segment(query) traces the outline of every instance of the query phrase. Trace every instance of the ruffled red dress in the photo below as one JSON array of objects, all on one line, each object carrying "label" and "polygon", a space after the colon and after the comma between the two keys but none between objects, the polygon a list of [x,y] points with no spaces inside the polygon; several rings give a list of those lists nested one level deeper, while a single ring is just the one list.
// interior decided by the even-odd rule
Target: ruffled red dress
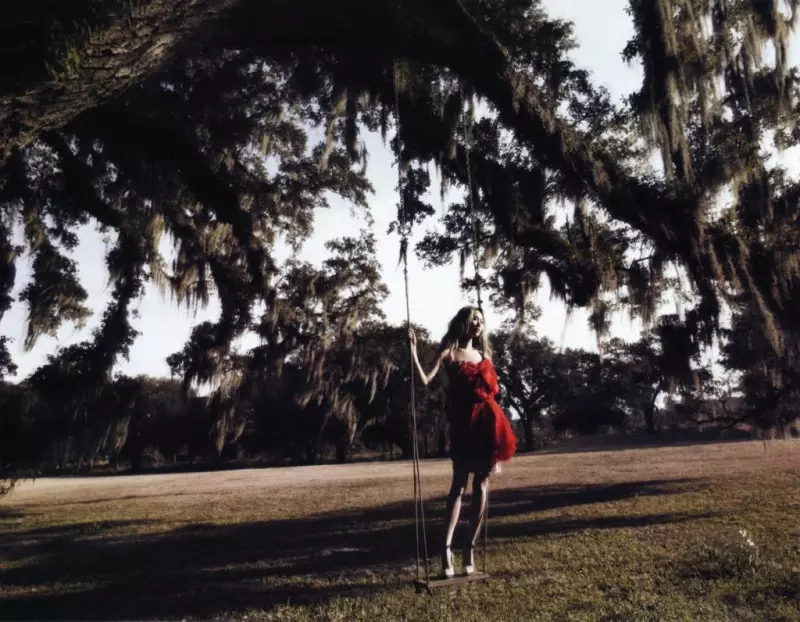
[{"label": "ruffled red dress", "polygon": [[517,441],[507,417],[495,400],[499,390],[497,374],[490,360],[484,357],[480,362],[455,362],[448,365],[449,386],[448,395],[449,407],[448,418],[450,425],[450,448],[454,469],[476,473],[489,473],[497,462],[507,461],[515,454]]}]

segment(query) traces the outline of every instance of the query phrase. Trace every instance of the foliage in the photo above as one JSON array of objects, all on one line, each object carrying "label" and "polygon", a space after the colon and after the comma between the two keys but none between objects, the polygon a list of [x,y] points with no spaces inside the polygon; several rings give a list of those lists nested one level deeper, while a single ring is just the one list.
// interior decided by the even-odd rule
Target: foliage
[{"label": "foliage", "polygon": [[4,336],[0,336],[0,381],[2,381],[5,376],[12,376],[16,374],[17,366],[15,365],[8,349],[9,338]]},{"label": "foliage", "polygon": [[735,307],[732,324],[723,348],[723,363],[725,367],[740,376],[739,388],[742,393],[743,401],[741,412],[721,418],[731,425],[744,421],[753,421],[762,428],[787,425],[796,419],[800,402],[800,353],[797,342],[786,342],[783,356],[776,356],[754,323],[757,319],[746,305],[740,304]]},{"label": "foliage", "polygon": [[529,451],[542,444],[550,432],[550,427],[546,414],[553,411],[559,398],[564,397],[559,391],[563,377],[565,357],[558,355],[552,343],[545,339],[535,339],[527,334],[515,335],[506,331],[492,334],[493,361],[502,385],[503,406],[511,412],[519,417],[523,427],[525,446]]},{"label": "foliage", "polygon": [[[288,393],[305,408],[315,403],[318,434],[338,428],[344,458],[365,427],[355,410],[370,410],[354,387],[360,382],[372,387],[387,372],[356,335],[374,320],[384,292],[374,260],[374,241],[342,240],[328,248],[332,256],[321,270],[294,261],[279,267],[271,251],[280,237],[299,247],[332,192],[360,210],[368,207],[367,155],[359,135],[368,130],[388,136],[393,117],[404,207],[392,230],[422,223],[436,213],[427,201],[432,163],[459,196],[448,203],[442,230],[429,232],[415,250],[430,265],[459,259],[466,288],[481,282],[500,308],[518,311],[518,330],[536,311],[530,300],[545,276],[554,295],[571,305],[592,308],[592,324],[602,341],[613,310],[624,305],[656,330],[616,363],[575,352],[560,377],[588,382],[593,390],[547,389],[566,405],[550,421],[586,432],[602,424],[622,425],[636,409],[654,431],[653,408],[660,393],[689,383],[697,352],[720,336],[721,302],[732,305],[762,342],[759,376],[746,377],[755,397],[797,392],[800,189],[761,147],[770,139],[782,149],[797,144],[797,71],[786,64],[787,37],[796,20],[794,1],[785,15],[776,2],[669,0],[629,3],[634,35],[622,55],[644,67],[643,86],[620,107],[567,57],[576,44],[570,24],[549,18],[538,0],[472,0],[327,3],[241,0],[50,3],[11,3],[0,12],[6,36],[0,59],[21,59],[0,94],[0,318],[10,304],[17,257],[26,249],[33,257],[33,277],[19,297],[28,307],[27,349],[68,321],[80,326],[87,319],[86,294],[70,257],[78,227],[93,221],[112,240],[107,259],[113,298],[91,340],[56,353],[30,380],[38,392],[51,385],[41,407],[56,436],[79,422],[96,435],[87,447],[104,448],[119,422],[93,406],[101,397],[136,336],[128,317],[148,281],[191,309],[218,295],[222,308],[219,320],[196,327],[184,349],[169,359],[186,392],[196,383],[212,385],[207,407],[217,456],[246,426],[239,413],[242,400],[289,369],[304,381]],[[672,264],[693,286],[696,305],[680,317],[656,319]],[[250,352],[238,353],[232,344],[251,331],[263,342]],[[178,258],[169,267],[159,251],[164,234],[173,240]],[[663,173],[651,169],[647,160],[653,147],[661,151]],[[11,245],[13,226],[23,225],[25,249]],[[482,272],[465,278],[469,256]],[[520,400],[531,387],[516,386],[509,394]],[[640,406],[622,407],[628,389]],[[772,65],[762,52],[767,43],[776,51]],[[489,114],[475,118],[475,102],[483,103]],[[557,218],[560,204],[568,206],[566,223]]]},{"label": "foliage", "polygon": [[686,558],[687,571],[700,576],[707,580],[714,579],[747,578],[755,575],[762,570],[763,562],[758,545],[754,542],[750,533],[742,528],[735,537],[722,538],[718,537],[710,542],[699,542],[696,548]]},{"label": "foliage", "polygon": [[[63,351],[21,385],[3,385],[6,468],[72,469],[110,464],[135,470],[178,463],[214,463],[233,460],[309,464],[327,460],[348,461],[358,454],[407,457],[412,454],[410,427],[410,375],[407,329],[375,319],[359,324],[351,344],[335,343],[321,363],[305,357],[303,347],[327,328],[310,305],[295,324],[282,324],[284,338],[235,355],[228,362],[238,381],[226,394],[218,388],[206,398],[199,397],[179,379],[115,376],[91,392],[74,378],[91,370],[93,348],[74,346]],[[685,405],[695,404],[680,421],[691,425],[700,410],[692,384],[669,385],[662,369],[663,357],[648,344],[607,341],[603,356],[580,350],[558,351],[551,342],[528,332],[500,331],[492,335],[493,360],[501,382],[501,406],[518,422],[525,450],[539,449],[562,435],[595,434],[609,427],[621,432],[656,431],[662,426],[655,414],[657,397],[663,392],[682,395]],[[447,455],[446,377],[442,374],[424,388],[415,377],[415,403],[421,456]],[[416,325],[421,359],[431,364],[437,347],[424,328]],[[325,276],[342,278],[350,269],[335,261],[316,274],[318,286],[324,288]],[[188,348],[170,358],[180,377],[193,361],[194,350]],[[269,368],[269,348],[288,348],[279,373]],[[346,297],[366,303],[374,290],[360,278],[350,284],[363,286]],[[360,364],[381,372],[366,376],[353,372],[351,352],[357,352]],[[296,272],[280,286],[287,292],[304,287]],[[358,271],[357,255],[347,254],[352,269]],[[298,264],[307,276],[313,268]],[[198,340],[206,324],[194,331]],[[339,248],[356,251],[344,242]],[[293,348],[283,342],[294,337]]]}]

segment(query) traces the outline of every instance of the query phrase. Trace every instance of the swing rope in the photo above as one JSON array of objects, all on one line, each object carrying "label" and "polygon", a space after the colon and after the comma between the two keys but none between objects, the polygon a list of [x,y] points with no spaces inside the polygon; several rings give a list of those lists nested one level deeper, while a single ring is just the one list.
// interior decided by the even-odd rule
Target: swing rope
[{"label": "swing rope", "polygon": [[470,155],[470,141],[467,126],[466,115],[463,120],[463,130],[465,149],[465,158],[468,186],[467,199],[469,215],[472,227],[472,252],[477,303],[477,308],[483,312],[483,307],[481,293],[481,281],[479,269],[479,257],[478,253],[479,245],[478,225],[474,207],[473,185],[471,172]]},{"label": "swing rope", "polygon": [[[466,197],[468,208],[468,212],[472,227],[472,251],[475,285],[478,309],[483,313],[483,306],[481,292],[481,281],[479,263],[479,236],[477,218],[474,203],[473,185],[470,160],[470,139],[468,131],[466,114],[463,119],[463,132],[468,189]],[[487,484],[485,504],[481,517],[483,525],[482,560],[483,573],[487,574],[487,550],[488,528],[489,496],[489,489]]]},{"label": "swing rope", "polygon": [[[417,418],[415,406],[415,384],[413,378],[413,356],[409,348],[410,382],[410,414],[413,451],[413,477],[416,551],[416,577],[420,581],[421,570],[420,531],[421,533],[426,583],[430,580],[430,576],[424,506],[421,482]],[[407,327],[411,329],[410,292],[408,270],[408,252],[412,221],[407,214],[403,184],[400,138],[401,119],[397,70],[397,62],[393,61],[393,85],[396,120],[395,155],[398,172],[397,188],[399,196],[400,215],[398,228],[401,236],[401,255],[403,267],[407,321]],[[472,250],[476,292],[478,309],[483,311],[479,263],[479,233],[474,201],[470,159],[470,144],[465,117],[463,126],[468,187],[467,197],[469,217],[472,225]],[[483,525],[483,554],[482,565],[484,575],[487,570],[487,555],[489,492],[487,487],[485,505],[481,518]]]},{"label": "swing rope", "polygon": [[[424,507],[421,483],[417,418],[415,406],[415,392],[413,356],[409,347],[410,393],[410,403],[409,407],[412,432],[414,487],[415,532],[416,546],[416,577],[420,580],[421,565],[420,560],[420,533],[421,531],[424,557],[425,577],[427,583],[430,579]],[[395,141],[395,154],[398,173],[398,188],[400,210],[399,227],[401,235],[401,253],[405,286],[405,295],[407,318],[407,328],[411,329],[410,294],[408,271],[408,251],[411,222],[406,212],[405,197],[403,186],[400,140],[400,127],[401,121],[399,101],[397,73],[397,63],[393,62],[393,85],[397,127]]]}]

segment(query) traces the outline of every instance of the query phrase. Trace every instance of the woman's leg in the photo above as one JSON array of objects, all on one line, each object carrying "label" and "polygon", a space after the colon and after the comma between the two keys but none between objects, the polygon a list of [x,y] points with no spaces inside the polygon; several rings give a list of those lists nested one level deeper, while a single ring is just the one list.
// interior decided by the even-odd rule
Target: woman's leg
[{"label": "woman's leg", "polygon": [[450,578],[454,575],[453,556],[451,549],[452,541],[455,529],[457,525],[461,508],[461,501],[469,475],[469,473],[454,468],[452,482],[446,505],[446,514],[445,519],[446,523],[445,542],[442,559],[443,573],[446,578]]},{"label": "woman's leg", "polygon": [[474,563],[473,552],[475,543],[478,538],[481,526],[485,513],[488,492],[489,480],[489,472],[477,473],[473,476],[473,484],[471,506],[470,532],[468,542],[464,552],[464,565],[466,574],[472,574],[474,571]]},{"label": "woman's leg", "polygon": [[485,513],[489,482],[489,472],[483,473],[476,473],[473,478],[473,482],[471,506],[471,510],[470,537],[468,541],[473,546],[478,538],[482,521]]},{"label": "woman's leg", "polygon": [[454,468],[451,486],[447,499],[445,517],[446,523],[445,546],[450,547],[452,543],[453,536],[459,519],[462,501],[462,497],[468,481],[469,475],[468,471],[457,470]]}]

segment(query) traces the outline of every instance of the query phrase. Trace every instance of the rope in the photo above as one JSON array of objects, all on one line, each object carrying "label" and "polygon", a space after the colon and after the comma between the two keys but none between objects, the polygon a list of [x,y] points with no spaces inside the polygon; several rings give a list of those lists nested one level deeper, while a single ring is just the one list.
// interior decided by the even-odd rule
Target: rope
[{"label": "rope", "polygon": [[[416,570],[417,580],[420,580],[420,530],[422,535],[426,583],[430,579],[427,540],[423,499],[421,483],[417,421],[415,406],[415,397],[414,368],[413,356],[409,347],[410,393],[410,403],[409,408],[412,431],[414,487],[415,534],[416,544]],[[401,166],[400,135],[400,125],[401,121],[397,77],[397,64],[393,62],[393,85],[397,125],[396,140],[396,161],[398,172],[398,190],[400,205],[400,218],[399,228],[401,235],[401,254],[403,262],[403,270],[405,286],[405,295],[407,318],[407,327],[411,329],[410,298],[410,292],[408,276],[408,241],[411,225],[406,213]]]},{"label": "rope", "polygon": [[[468,190],[467,195],[468,209],[472,227],[472,251],[475,279],[475,284],[478,308],[483,313],[483,308],[481,292],[481,281],[479,265],[479,244],[478,227],[474,201],[470,159],[470,142],[467,130],[467,121],[465,116],[463,122],[463,128],[465,148],[465,160],[467,171]],[[489,499],[489,483],[487,478],[485,507],[482,514],[483,526],[483,541],[482,546],[483,552],[482,561],[483,573],[487,574],[487,551],[488,529]]]},{"label": "rope", "polygon": [[482,563],[483,573],[487,575],[487,551],[488,529],[489,498],[489,483],[487,480],[486,496],[483,520],[483,542],[482,546],[483,550]]},{"label": "rope", "polygon": [[[420,469],[417,419],[415,405],[415,385],[413,377],[413,356],[409,347],[410,383],[410,412],[413,453],[413,478],[416,554],[416,576],[420,580],[421,568],[420,533],[421,531],[426,583],[430,579],[427,539]],[[398,189],[400,210],[399,227],[401,238],[401,255],[403,267],[407,321],[407,327],[411,329],[410,292],[408,274],[408,251],[411,222],[407,217],[401,167],[400,131],[401,123],[397,74],[397,65],[396,60],[393,64],[393,86],[397,125],[395,154],[398,171]],[[470,149],[466,120],[464,119],[465,160],[467,169],[468,187],[467,199],[472,228],[473,261],[475,276],[475,284],[478,309],[483,310],[478,250],[479,246],[478,225],[474,206],[473,187],[469,157]],[[487,481],[486,503],[483,513],[483,556],[482,563],[484,575],[487,569],[487,554],[489,493]]]},{"label": "rope", "polygon": [[471,173],[471,167],[469,158],[470,152],[469,135],[468,137],[466,116],[463,121],[463,129],[465,145],[465,160],[467,172],[468,187],[467,198],[470,219],[472,226],[472,250],[477,300],[477,306],[482,312],[483,308],[481,293],[481,283],[479,267],[478,247],[479,249],[478,230],[477,219],[475,215],[472,178]]}]

